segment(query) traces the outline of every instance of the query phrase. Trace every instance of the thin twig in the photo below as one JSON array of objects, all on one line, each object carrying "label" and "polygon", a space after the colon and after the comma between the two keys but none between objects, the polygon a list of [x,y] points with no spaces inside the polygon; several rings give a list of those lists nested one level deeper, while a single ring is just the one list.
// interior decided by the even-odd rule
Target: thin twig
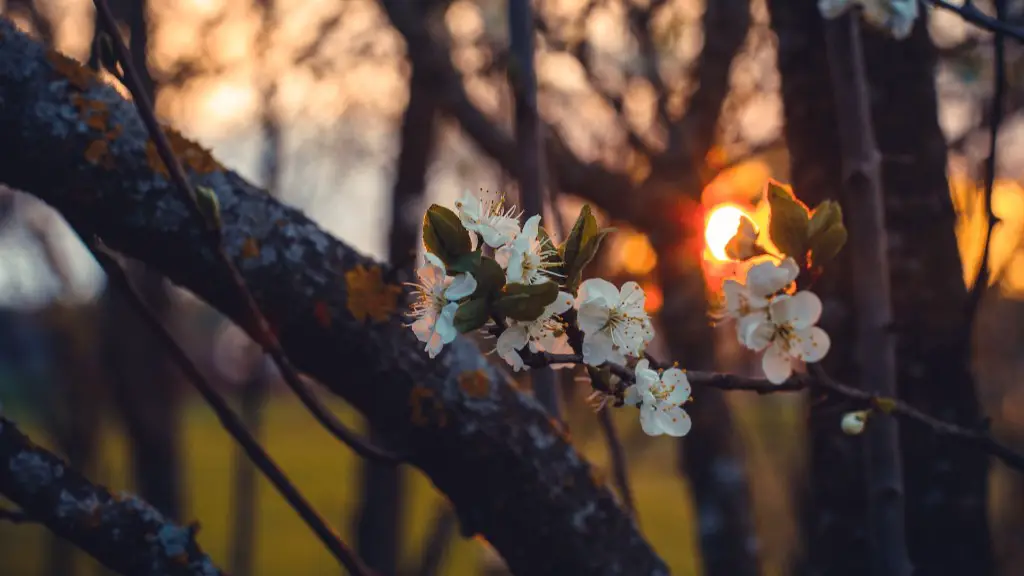
[{"label": "thin twig", "polygon": [[[994,33],[994,92],[991,105],[990,134],[989,142],[990,148],[985,167],[985,188],[983,196],[984,208],[986,215],[986,236],[977,274],[967,299],[967,318],[970,326],[973,322],[982,298],[988,287],[991,272],[989,262],[993,232],[998,220],[992,211],[992,198],[996,173],[998,134],[1003,118],[1006,83],[1005,35],[997,29]],[[994,0],[997,17],[1001,22],[1005,17],[1005,0]]]},{"label": "thin twig", "polygon": [[600,409],[598,413],[598,419],[607,443],[613,466],[614,479],[627,512],[635,522],[637,518],[635,504],[629,480],[625,454],[623,447],[608,409]]},{"label": "thin twig", "polygon": [[121,265],[114,255],[97,240],[90,246],[94,255],[106,272],[109,280],[120,289],[128,302],[159,339],[197,390],[214,411],[224,428],[249,456],[251,460],[270,481],[344,567],[356,575],[369,575],[373,573],[326,523],[247,430],[243,422],[211,384],[135,289]]},{"label": "thin twig", "polygon": [[954,12],[966,21],[991,32],[1004,34],[1020,42],[1024,42],[1024,28],[1012,25],[1004,21],[999,17],[994,18],[986,14],[976,7],[973,2],[965,2],[959,5],[946,0],[926,0],[926,2],[938,8]]},{"label": "thin twig", "polygon": [[[987,429],[974,429],[956,425],[930,415],[902,401],[852,387],[834,380],[817,364],[808,364],[810,374],[796,374],[783,384],[773,384],[767,380],[724,373],[697,371],[685,371],[689,382],[693,387],[704,387],[730,391],[749,391],[764,394],[795,392],[817,387],[828,390],[861,408],[871,409],[901,417],[908,421],[928,427],[937,434],[967,442],[998,458],[1012,468],[1024,472],[1024,455],[995,440]],[[524,356],[524,363],[531,367],[555,364],[584,364],[582,354],[562,354],[536,353]],[[635,372],[628,367],[616,364],[603,365],[627,384],[635,381]],[[652,367],[661,368],[665,366],[652,361]]]},{"label": "thin twig", "polygon": [[117,27],[115,19],[106,0],[94,0],[97,16],[110,36],[117,57],[124,71],[125,86],[130,92],[142,119],[173,182],[184,198],[186,205],[198,223],[205,224],[203,228],[210,246],[228,274],[247,311],[251,325],[247,328],[264,350],[270,354],[287,384],[321,425],[361,456],[380,462],[397,463],[403,459],[399,456],[374,446],[346,427],[319,399],[301,378],[285,353],[240,274],[223,247],[220,223],[208,218],[198,202],[196,194],[157,120],[151,103],[142,88],[139,76]]}]

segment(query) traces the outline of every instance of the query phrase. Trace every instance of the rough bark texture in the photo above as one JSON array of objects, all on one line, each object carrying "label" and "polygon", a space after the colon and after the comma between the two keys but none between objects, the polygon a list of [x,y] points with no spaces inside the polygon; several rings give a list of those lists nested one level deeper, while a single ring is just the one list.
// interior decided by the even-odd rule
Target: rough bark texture
[{"label": "rough bark texture", "polygon": [[[842,171],[835,106],[830,85],[822,23],[814,0],[768,0],[772,28],[778,36],[778,65],[781,75],[785,122],[785,136],[790,152],[792,185],[797,196],[812,206],[827,198],[838,199],[842,188]],[[865,533],[866,492],[860,439],[843,435],[840,430],[841,407],[813,397],[810,412],[808,488],[802,510],[807,554],[796,571],[807,574],[827,576],[862,575],[869,572]],[[849,252],[843,250],[814,288],[825,304],[821,324],[832,337],[832,347],[823,364],[830,374],[843,381],[859,381],[852,327],[853,323]]]},{"label": "rough bark texture", "polygon": [[[596,484],[589,465],[579,457],[534,399],[516,392],[504,373],[493,368],[468,339],[458,338],[440,358],[430,361],[399,315],[382,295],[402,278],[331,237],[298,211],[281,204],[218,163],[203,149],[172,133],[172,142],[194,184],[211,188],[218,198],[226,248],[295,364],[352,403],[414,465],[422,469],[455,504],[465,534],[482,534],[498,549],[515,572],[523,574],[667,574],[667,570],[605,487]],[[80,234],[100,236],[109,246],[157,267],[170,278],[240,322],[246,315],[201,231],[167,178],[133,106],[72,61],[45,49],[0,19],[0,182],[35,194],[62,212]],[[374,285],[373,272],[381,268],[386,286]],[[366,312],[390,312],[383,321]]]},{"label": "rough bark texture", "polygon": [[[970,323],[964,312],[967,300],[954,230],[955,218],[946,177],[947,145],[938,123],[934,49],[923,22],[919,22],[910,39],[898,43],[873,32],[865,35],[865,51],[871,84],[876,135],[884,159],[883,174],[890,245],[890,259],[898,365],[897,379],[901,398],[939,418],[969,427],[980,426],[980,412],[969,364]],[[946,443],[926,429],[908,424],[901,426],[907,499],[907,529],[912,563],[921,574],[990,574],[992,570],[989,529],[986,517],[988,456],[959,443]]]},{"label": "rough bark texture", "polygon": [[56,534],[72,542],[109,568],[126,576],[214,576],[222,573],[196,545],[193,529],[176,525],[147,503],[131,494],[112,495],[106,488],[91,483],[53,454],[35,445],[8,420],[0,416],[0,493],[14,502],[33,520],[41,523]]}]

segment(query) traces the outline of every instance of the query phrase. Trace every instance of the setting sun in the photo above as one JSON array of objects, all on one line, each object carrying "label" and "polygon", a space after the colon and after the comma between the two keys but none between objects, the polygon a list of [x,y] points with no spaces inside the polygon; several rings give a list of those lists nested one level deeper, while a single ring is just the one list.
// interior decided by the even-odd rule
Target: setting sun
[{"label": "setting sun", "polygon": [[736,233],[743,218],[749,218],[745,211],[735,205],[729,204],[722,204],[712,209],[707,219],[705,234],[706,245],[712,256],[716,259],[722,261],[732,261],[727,255],[725,249],[728,243]]}]

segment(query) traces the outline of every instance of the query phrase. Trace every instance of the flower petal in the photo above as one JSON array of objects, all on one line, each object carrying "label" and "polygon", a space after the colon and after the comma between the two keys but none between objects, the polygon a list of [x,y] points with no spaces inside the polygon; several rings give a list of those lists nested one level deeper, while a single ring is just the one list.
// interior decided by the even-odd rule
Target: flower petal
[{"label": "flower petal", "polygon": [[630,406],[636,406],[641,403],[641,399],[640,394],[638,391],[638,386],[634,384],[627,387],[624,394],[624,404]]},{"label": "flower petal", "polygon": [[794,337],[796,345],[795,349],[800,359],[810,363],[818,362],[827,354],[830,348],[830,338],[824,330],[817,326],[797,331]]},{"label": "flower petal", "polygon": [[630,281],[623,284],[619,295],[618,304],[619,309],[628,314],[643,314],[646,295],[638,283],[633,281]]},{"label": "flower petal", "polygon": [[801,291],[790,297],[784,296],[777,297],[770,306],[772,320],[778,324],[788,324],[796,330],[804,329],[814,325],[820,318],[822,311],[822,304],[817,295],[809,291]]},{"label": "flower petal", "polygon": [[656,421],[663,432],[671,436],[678,437],[684,436],[692,429],[692,420],[682,408],[676,406],[666,407],[663,405],[660,409],[656,411]]},{"label": "flower petal", "polygon": [[434,331],[434,325],[436,322],[436,314],[428,313],[416,320],[411,327],[413,332],[420,342],[428,342]]},{"label": "flower petal", "polygon": [[541,215],[534,215],[527,220],[522,229],[522,231],[519,237],[523,237],[528,242],[536,239],[539,231],[539,224],[541,219]]},{"label": "flower petal", "polygon": [[555,301],[548,305],[545,309],[544,317],[549,317],[553,315],[559,315],[563,314],[573,307],[574,299],[571,293],[560,291]]},{"label": "flower petal", "polygon": [[619,301],[619,290],[609,281],[599,278],[591,278],[582,282],[579,288],[577,302],[578,307],[588,302],[599,304],[606,308],[610,308],[616,305]]},{"label": "flower petal", "polygon": [[444,342],[443,344],[442,336],[436,332],[432,332],[429,339],[424,349],[424,350],[428,352],[430,358],[435,358],[443,348]]},{"label": "flower petal", "polygon": [[684,403],[689,399],[691,392],[691,386],[685,373],[681,370],[677,368],[672,368],[667,370],[661,375],[661,382],[671,390],[664,401],[669,404],[680,405]]},{"label": "flower petal", "polygon": [[584,363],[593,366],[598,366],[603,363],[618,358],[613,348],[613,343],[609,335],[603,332],[597,332],[590,334],[585,334],[582,350]]},{"label": "flower petal", "polygon": [[752,296],[765,298],[781,290],[793,282],[800,270],[791,258],[787,258],[780,266],[772,261],[761,262],[751,267],[747,274],[746,284]]},{"label": "flower petal", "polygon": [[[657,385],[660,381],[660,377],[658,373],[646,366],[642,367],[639,362],[635,370],[635,377],[637,385],[641,388],[641,391],[648,390]],[[639,361],[642,363],[647,362],[647,360],[646,359]]]},{"label": "flower petal", "polygon": [[456,303],[451,303],[444,307],[438,317],[434,328],[436,333],[440,335],[444,344],[450,343],[458,336],[458,332],[454,326],[454,317],[459,305]]},{"label": "flower petal", "polygon": [[739,334],[740,343],[750,349],[758,352],[763,350],[771,344],[776,332],[776,326],[765,318],[754,318],[739,325],[742,330]]},{"label": "flower petal", "polygon": [[658,421],[658,411],[656,407],[645,404],[640,409],[640,420],[643,431],[650,436],[659,436],[664,433],[662,427]]},{"label": "flower petal", "polygon": [[427,264],[439,269],[441,275],[443,276],[447,274],[445,266],[442,260],[437,256],[429,252],[425,252],[425,257]]},{"label": "flower petal", "polygon": [[594,334],[601,331],[609,321],[610,317],[610,309],[598,302],[588,302],[583,304],[579,307],[578,316],[578,321],[581,331],[585,334]]},{"label": "flower petal", "polygon": [[464,273],[456,276],[445,291],[445,295],[448,300],[455,301],[469,296],[476,291],[478,284],[475,278],[470,273]]},{"label": "flower petal", "polygon": [[774,384],[780,384],[786,381],[792,375],[792,365],[790,357],[778,342],[774,343],[766,350],[762,359],[762,368],[767,379]]}]

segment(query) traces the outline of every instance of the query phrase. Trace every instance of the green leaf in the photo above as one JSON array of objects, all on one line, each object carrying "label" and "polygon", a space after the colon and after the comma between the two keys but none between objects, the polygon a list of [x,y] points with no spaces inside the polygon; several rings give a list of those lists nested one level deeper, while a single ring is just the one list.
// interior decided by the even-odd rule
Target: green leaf
[{"label": "green leaf", "polygon": [[769,233],[772,241],[786,256],[791,256],[800,263],[806,258],[809,218],[807,211],[801,203],[795,199],[791,193],[774,181],[768,181],[768,200],[770,205],[771,215],[769,226]]},{"label": "green leaf", "polygon": [[584,205],[577,220],[565,241],[562,252],[564,264],[566,271],[571,270],[581,251],[586,244],[598,231],[598,225],[589,205]]},{"label": "green leaf", "polygon": [[835,257],[845,244],[848,236],[845,226],[840,222],[812,238],[810,242],[810,246],[811,262],[813,266],[818,267],[823,265]]},{"label": "green leaf", "polygon": [[488,319],[489,313],[487,302],[485,299],[471,299],[459,305],[454,318],[454,327],[461,333],[465,333],[477,330],[485,325]]},{"label": "green leaf", "polygon": [[825,232],[837,224],[842,224],[843,220],[841,207],[837,202],[830,200],[825,200],[814,209],[809,222],[808,231],[808,238],[812,243],[815,237]]},{"label": "green leaf", "polygon": [[211,188],[203,186],[195,186],[197,204],[206,221],[207,226],[212,229],[219,229],[221,226],[221,221],[219,201],[215,191]]},{"label": "green leaf", "polygon": [[427,250],[441,259],[447,265],[451,265],[458,257],[471,251],[471,242],[468,232],[454,212],[447,208],[434,204],[429,208],[424,216],[423,225],[423,240]]},{"label": "green leaf", "polygon": [[482,254],[480,250],[476,250],[462,255],[455,258],[451,263],[447,265],[447,270],[450,274],[461,273],[469,273],[475,276],[482,260]]},{"label": "green leaf", "polygon": [[605,228],[599,230],[589,238],[573,262],[571,266],[566,266],[566,275],[565,286],[571,292],[575,292],[582,278],[583,269],[595,258],[603,240],[607,235],[615,230],[614,228]]},{"label": "green leaf", "polygon": [[483,257],[474,275],[478,285],[477,289],[472,296],[475,298],[485,298],[499,292],[505,285],[506,279],[504,270],[501,267],[494,259],[487,257]]},{"label": "green leaf", "polygon": [[552,282],[544,282],[539,284],[531,285],[515,283],[505,285],[501,290],[501,294],[495,303],[496,310],[504,317],[520,321],[534,321],[543,314],[545,308],[558,298],[559,286]]}]

